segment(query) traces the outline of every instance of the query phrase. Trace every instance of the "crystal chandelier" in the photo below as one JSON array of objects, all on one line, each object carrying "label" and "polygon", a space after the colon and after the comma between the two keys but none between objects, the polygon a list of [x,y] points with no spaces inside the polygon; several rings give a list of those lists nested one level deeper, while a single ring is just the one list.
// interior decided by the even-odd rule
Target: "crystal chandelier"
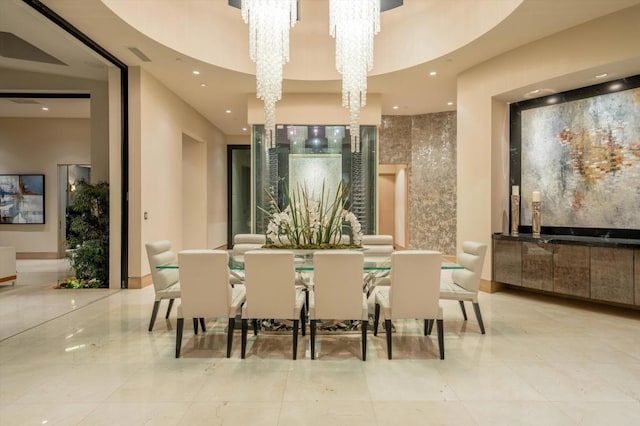
[{"label": "crystal chandelier", "polygon": [[373,67],[374,36],[380,32],[380,0],[330,0],[330,35],[336,39],[336,68],[342,76],[342,105],[349,108],[350,118],[351,150],[355,152],[360,152],[360,108],[366,105],[367,74]]},{"label": "crystal chandelier", "polygon": [[281,99],[283,74],[283,65],[289,61],[289,29],[295,25],[297,17],[297,0],[242,0],[241,7],[241,12],[244,22],[249,24],[249,37],[250,59],[256,63],[257,97],[264,102],[266,148],[275,148],[275,127],[276,123],[275,114],[275,103]]}]

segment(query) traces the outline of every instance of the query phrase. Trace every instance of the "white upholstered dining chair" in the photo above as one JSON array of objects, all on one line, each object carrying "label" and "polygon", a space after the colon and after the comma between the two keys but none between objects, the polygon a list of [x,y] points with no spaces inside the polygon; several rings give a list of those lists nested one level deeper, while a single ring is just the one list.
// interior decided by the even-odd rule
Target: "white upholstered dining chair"
[{"label": "white upholstered dining chair", "polygon": [[[247,251],[259,249],[266,243],[266,236],[263,234],[236,234],[234,237],[234,244],[232,250],[232,256],[243,256]],[[244,271],[236,270],[231,272],[231,282],[233,285],[238,284],[243,284],[244,280]]]},{"label": "white upholstered dining chair", "polygon": [[145,244],[149,264],[155,292],[155,299],[148,330],[152,332],[161,300],[167,299],[169,302],[165,318],[168,319],[173,305],[174,299],[180,298],[181,292],[179,278],[179,271],[176,269],[158,269],[157,266],[168,265],[177,263],[177,258],[175,253],[171,251],[171,243],[167,240],[151,242]]},{"label": "white upholstered dining chair", "polygon": [[442,276],[440,287],[440,298],[444,300],[458,300],[461,308],[465,322],[467,318],[464,302],[468,301],[472,302],[475,313],[481,333],[485,335],[485,330],[478,300],[478,293],[480,284],[480,280],[487,248],[486,244],[470,241],[466,241],[462,243],[462,252],[458,254],[457,263],[464,267],[464,269],[454,270],[450,276]]},{"label": "white upholstered dining chair", "polygon": [[337,319],[361,321],[361,330],[362,360],[366,361],[367,334],[368,324],[368,312],[366,296],[363,291],[363,272],[364,258],[362,252],[349,250],[327,250],[314,253],[313,260],[314,267],[313,280],[313,289],[310,294],[309,318],[310,320],[311,358],[315,360],[315,350],[316,324],[318,320],[330,320]]},{"label": "white upholstered dining chair", "polygon": [[390,235],[379,234],[381,235],[363,235],[361,239],[361,244],[364,249],[365,256],[390,256],[394,250],[393,239],[394,238]]},{"label": "white upholstered dining chair", "polygon": [[[392,235],[379,234],[381,235],[362,235],[361,244],[364,250],[364,256],[368,259],[373,259],[390,257],[394,250],[393,239]],[[369,292],[376,286],[389,285],[389,271],[373,271],[368,273],[366,277],[367,284],[367,291]]]},{"label": "white upholstered dining chair", "polygon": [[240,255],[250,250],[260,249],[266,242],[266,236],[263,234],[236,234],[234,237],[234,244],[232,249],[233,255]]},{"label": "white upholstered dining chair", "polygon": [[231,286],[229,280],[228,257],[227,251],[219,250],[183,250],[179,254],[181,293],[181,302],[178,308],[178,317],[176,339],[176,358],[180,357],[184,318],[217,318],[228,318],[226,355],[229,359],[232,350],[233,336],[236,315],[240,313],[240,309],[245,300],[245,287],[241,285]]},{"label": "white upholstered dining chair", "polygon": [[245,271],[246,301],[242,310],[242,341],[241,358],[245,358],[246,353],[248,320],[253,320],[254,335],[258,334],[257,319],[284,319],[293,321],[293,334],[292,357],[295,361],[297,357],[298,329],[301,321],[302,324],[302,334],[305,335],[305,295],[300,286],[296,286],[296,278],[293,252],[289,250],[251,250],[244,254]]},{"label": "white upholstered dining chair", "polygon": [[390,286],[378,287],[372,295],[375,299],[374,334],[376,336],[380,315],[384,316],[388,358],[392,360],[392,320],[407,319],[424,319],[424,333],[426,337],[430,325],[430,321],[437,320],[438,339],[440,358],[444,360],[444,335],[442,309],[439,304],[439,293],[440,273],[442,260],[440,252],[421,250],[408,250],[393,253],[391,257]]}]

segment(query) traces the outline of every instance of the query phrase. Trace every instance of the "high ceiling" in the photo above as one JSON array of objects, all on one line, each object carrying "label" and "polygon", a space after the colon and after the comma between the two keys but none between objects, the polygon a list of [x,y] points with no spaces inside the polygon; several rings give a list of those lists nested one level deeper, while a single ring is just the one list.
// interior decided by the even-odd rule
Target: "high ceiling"
[{"label": "high ceiling", "polygon": [[[381,94],[383,115],[408,115],[455,110],[457,75],[466,69],[511,49],[618,10],[640,4],[639,0],[405,0],[403,6],[383,13],[381,33],[376,39],[376,63],[381,65],[370,74],[368,92]],[[245,135],[247,100],[255,91],[255,78],[251,73],[246,42],[247,25],[243,23],[238,9],[228,6],[225,0],[43,0],[44,3],[129,66],[139,66],[162,82],[228,135]],[[68,65],[43,64],[0,56],[0,68],[20,69],[94,79],[106,79],[106,65],[79,43],[44,19],[19,0],[1,0],[0,5],[0,31],[11,32]],[[333,67],[333,40],[328,34],[327,21],[328,0],[300,0],[300,20],[292,32],[292,61],[285,67],[284,98],[289,93],[340,93],[341,87],[337,74],[325,69]],[[592,72],[581,77],[545,85],[545,90],[554,91],[594,84]],[[607,72],[614,78],[640,72],[640,64],[633,62]],[[234,65],[222,63],[214,54],[231,48],[240,53]],[[431,32],[421,32],[419,37],[410,37],[418,32],[407,31],[417,23],[429,28]],[[506,100],[520,100],[527,96],[525,92],[505,94]],[[393,44],[394,33],[403,29],[404,44]],[[147,63],[135,55],[130,48],[136,48],[151,60]],[[202,32],[207,25],[217,30],[217,37]],[[409,49],[418,62],[402,61]],[[198,16],[180,14],[182,10],[200,10]],[[391,56],[396,56],[395,66],[389,66]],[[165,23],[149,17],[164,16]],[[179,44],[186,40],[189,46]]]}]

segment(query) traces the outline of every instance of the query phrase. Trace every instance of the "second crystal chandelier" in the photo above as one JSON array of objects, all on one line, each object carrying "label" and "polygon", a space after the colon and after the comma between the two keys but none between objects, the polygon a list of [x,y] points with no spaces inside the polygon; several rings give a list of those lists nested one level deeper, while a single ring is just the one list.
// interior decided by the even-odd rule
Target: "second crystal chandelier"
[{"label": "second crystal chandelier", "polygon": [[360,108],[366,106],[367,74],[373,67],[374,37],[380,30],[380,0],[330,0],[330,35],[336,39],[336,68],[342,76],[342,105],[349,108],[350,118],[351,152],[360,152]]},{"label": "second crystal chandelier", "polygon": [[244,22],[249,24],[249,36],[250,58],[256,63],[257,97],[264,101],[265,125],[265,145],[270,148],[275,148],[275,103],[281,99],[283,74],[283,65],[289,61],[289,29],[295,25],[297,17],[297,0],[242,0],[241,11]]}]

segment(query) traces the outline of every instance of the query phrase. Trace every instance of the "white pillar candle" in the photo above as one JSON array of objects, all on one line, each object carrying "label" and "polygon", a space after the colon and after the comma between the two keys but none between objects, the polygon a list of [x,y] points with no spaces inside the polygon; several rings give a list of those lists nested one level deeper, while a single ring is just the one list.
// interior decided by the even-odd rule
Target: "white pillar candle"
[{"label": "white pillar candle", "polygon": [[519,187],[518,185],[514,185],[513,187],[512,185],[512,195],[519,195]]},{"label": "white pillar candle", "polygon": [[540,196],[540,192],[538,191],[534,191],[532,195],[532,201],[535,202],[539,202],[541,201]]}]

